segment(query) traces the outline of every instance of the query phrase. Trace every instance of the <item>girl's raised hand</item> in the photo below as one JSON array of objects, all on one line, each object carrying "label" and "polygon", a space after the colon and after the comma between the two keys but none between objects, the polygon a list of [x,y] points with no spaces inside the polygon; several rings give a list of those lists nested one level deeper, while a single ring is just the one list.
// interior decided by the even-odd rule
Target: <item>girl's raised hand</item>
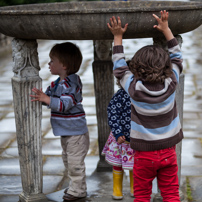
[{"label": "girl's raised hand", "polygon": [[128,22],[122,29],[121,22],[120,16],[119,18],[118,16],[116,21],[116,18],[113,16],[114,17],[110,18],[110,23],[107,23],[108,27],[114,36],[114,43],[115,47],[117,45],[122,45],[122,41],[123,35],[126,31],[128,26]]},{"label": "girl's raised hand", "polygon": [[128,23],[124,25],[126,26],[122,27],[121,24],[121,20],[119,16],[117,17],[117,21],[116,19],[113,15],[111,19],[110,17],[110,23],[107,23],[108,27],[114,36],[118,36],[121,35],[121,36],[126,32],[128,25]]},{"label": "girl's raised hand", "polygon": [[157,20],[158,24],[159,25],[157,25],[152,26],[162,32],[164,32],[167,28],[168,30],[168,21],[169,13],[164,10],[165,11],[160,11],[161,15],[160,19],[157,15],[153,14],[153,17]]},{"label": "girl's raised hand", "polygon": [[167,41],[168,41],[174,38],[173,34],[168,25],[168,21],[169,13],[165,10],[160,12],[161,14],[161,18],[160,18],[154,14],[153,15],[156,20],[157,20],[158,24],[159,25],[154,25],[153,27],[157,29],[163,33]]}]

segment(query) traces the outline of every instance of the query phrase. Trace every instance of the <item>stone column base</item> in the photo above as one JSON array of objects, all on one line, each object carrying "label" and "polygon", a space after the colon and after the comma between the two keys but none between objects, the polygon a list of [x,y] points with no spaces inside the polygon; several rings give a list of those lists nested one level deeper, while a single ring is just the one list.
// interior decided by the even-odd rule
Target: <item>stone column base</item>
[{"label": "stone column base", "polygon": [[41,193],[37,194],[26,195],[23,191],[19,196],[19,198],[20,202],[48,202],[48,200],[45,195],[46,194]]},{"label": "stone column base", "polygon": [[113,170],[111,165],[108,164],[105,160],[103,161],[104,160],[99,160],[98,164],[97,165],[97,170],[95,171],[100,172],[110,172],[108,171],[112,172],[112,170]]}]

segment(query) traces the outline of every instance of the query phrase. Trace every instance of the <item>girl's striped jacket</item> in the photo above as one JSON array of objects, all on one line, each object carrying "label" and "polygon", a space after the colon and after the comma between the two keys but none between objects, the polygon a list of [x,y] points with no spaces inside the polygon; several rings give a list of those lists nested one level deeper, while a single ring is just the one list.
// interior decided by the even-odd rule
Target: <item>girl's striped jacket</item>
[{"label": "girl's striped jacket", "polygon": [[176,88],[179,81],[179,76],[182,71],[182,57],[178,43],[175,37],[174,39],[168,41],[168,48],[172,64],[173,72],[172,76],[170,78],[166,78],[164,84],[155,83],[157,84],[145,83],[136,79],[129,69],[126,62],[123,50],[123,46],[114,46],[113,49],[114,75],[119,79],[121,79],[121,84],[125,90],[131,97],[131,127],[130,140],[131,148],[135,150],[144,151],[153,151],[167,148],[171,147],[175,145],[182,140],[183,136],[183,132],[182,131],[178,113],[177,111],[175,98]]}]

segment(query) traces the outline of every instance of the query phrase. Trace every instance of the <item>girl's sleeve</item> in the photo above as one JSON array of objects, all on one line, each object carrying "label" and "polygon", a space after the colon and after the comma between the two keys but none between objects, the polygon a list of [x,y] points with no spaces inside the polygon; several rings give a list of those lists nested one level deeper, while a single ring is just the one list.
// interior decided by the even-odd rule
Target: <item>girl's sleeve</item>
[{"label": "girl's sleeve", "polygon": [[130,71],[128,66],[125,60],[125,54],[124,56],[123,46],[121,45],[117,46],[114,46],[113,49],[113,54],[112,58],[114,66],[113,67],[113,73],[116,78],[120,80],[121,85],[125,90],[128,94],[128,89],[132,81],[134,76],[133,75],[131,71]]},{"label": "girl's sleeve", "polygon": [[121,123],[120,123],[122,118],[121,114],[121,110],[120,106],[122,105],[121,102],[120,98],[114,96],[111,100],[109,104],[107,109],[108,117],[108,123],[111,129],[112,133],[116,139],[117,141],[118,137],[125,135],[123,133],[123,129]]},{"label": "girl's sleeve", "polygon": [[172,68],[174,73],[176,77],[178,82],[179,82],[179,76],[183,69],[182,63],[183,61],[182,55],[180,47],[176,38],[174,38],[167,42],[168,44],[168,50],[169,52],[172,65]]}]

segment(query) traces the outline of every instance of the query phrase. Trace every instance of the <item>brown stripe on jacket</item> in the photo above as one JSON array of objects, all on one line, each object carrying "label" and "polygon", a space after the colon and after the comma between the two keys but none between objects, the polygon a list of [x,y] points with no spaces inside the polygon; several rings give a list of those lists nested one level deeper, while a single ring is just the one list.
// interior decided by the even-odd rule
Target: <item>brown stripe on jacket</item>
[{"label": "brown stripe on jacket", "polygon": [[[172,76],[171,79],[172,79],[171,83],[170,83],[167,91],[163,94],[159,96],[153,96],[146,93],[142,91],[138,90],[136,90],[136,79],[135,79],[132,81],[128,91],[130,95],[131,98],[136,101],[141,102],[145,102],[151,104],[157,104],[162,102],[166,100],[171,94],[175,92],[177,85],[177,81],[175,76]],[[153,89],[159,89],[158,84],[154,84],[153,85]],[[156,85],[156,87],[154,86]]]},{"label": "brown stripe on jacket", "polygon": [[154,116],[148,116],[142,115],[138,113],[137,112],[134,108],[135,107],[131,106],[131,120],[140,125],[143,125],[144,128],[153,129],[170,125],[170,124],[177,116],[178,115],[177,110],[176,101],[174,105],[174,106],[168,113]]},{"label": "brown stripe on jacket", "polygon": [[183,139],[183,133],[181,129],[178,133],[173,137],[168,138],[159,140],[151,141],[147,141],[140,139],[138,139],[130,137],[130,145],[132,149],[139,151],[152,151],[164,149],[169,148],[174,146],[178,143]]},{"label": "brown stripe on jacket", "polygon": [[114,70],[113,73],[116,78],[120,80],[124,75],[125,73],[125,71],[129,71],[129,70],[128,66],[124,66],[120,67]]}]

